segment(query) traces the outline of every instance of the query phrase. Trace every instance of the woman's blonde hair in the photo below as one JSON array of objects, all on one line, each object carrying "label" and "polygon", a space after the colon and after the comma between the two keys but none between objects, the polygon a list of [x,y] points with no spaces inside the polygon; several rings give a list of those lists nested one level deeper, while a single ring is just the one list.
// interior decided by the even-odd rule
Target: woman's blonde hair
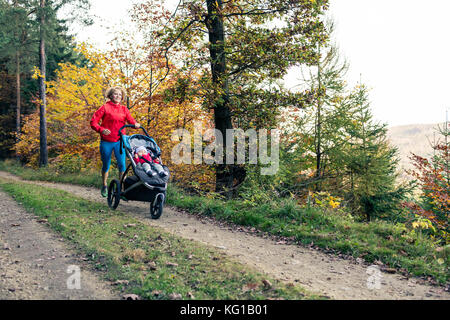
[{"label": "woman's blonde hair", "polygon": [[112,87],[108,88],[105,92],[105,97],[110,100],[112,100],[112,96],[115,91],[120,91],[122,94],[122,101],[126,100],[126,94],[125,90],[121,87],[115,86],[117,87]]}]

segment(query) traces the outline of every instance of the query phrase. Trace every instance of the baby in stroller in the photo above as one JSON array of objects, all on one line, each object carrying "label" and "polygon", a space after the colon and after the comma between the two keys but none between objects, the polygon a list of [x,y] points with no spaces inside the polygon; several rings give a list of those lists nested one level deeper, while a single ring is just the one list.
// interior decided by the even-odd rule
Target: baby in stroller
[{"label": "baby in stroller", "polygon": [[135,156],[135,161],[138,166],[141,165],[143,169],[148,175],[152,177],[157,174],[162,177],[169,175],[164,169],[157,158],[150,154],[145,146],[141,146],[136,148],[134,158]]}]

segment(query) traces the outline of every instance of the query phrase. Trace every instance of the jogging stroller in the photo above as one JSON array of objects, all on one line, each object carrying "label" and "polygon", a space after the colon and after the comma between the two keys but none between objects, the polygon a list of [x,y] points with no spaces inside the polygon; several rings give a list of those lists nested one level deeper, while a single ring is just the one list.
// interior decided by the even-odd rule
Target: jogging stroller
[{"label": "jogging stroller", "polygon": [[[152,219],[157,219],[161,216],[166,197],[166,191],[170,173],[168,168],[160,162],[167,174],[164,178],[159,175],[149,176],[140,165],[137,164],[134,158],[134,151],[139,147],[144,146],[148,152],[153,154],[155,157],[160,159],[161,151],[154,139],[148,135],[147,131],[143,127],[139,127],[144,131],[145,135],[139,134],[128,136],[122,133],[123,128],[134,128],[134,125],[124,125],[119,131],[121,150],[125,151],[126,155],[130,162],[125,171],[120,181],[115,179],[109,183],[107,200],[109,208],[116,209],[121,199],[127,201],[132,200],[150,202],[150,215]],[[134,175],[126,177],[131,167]]]}]

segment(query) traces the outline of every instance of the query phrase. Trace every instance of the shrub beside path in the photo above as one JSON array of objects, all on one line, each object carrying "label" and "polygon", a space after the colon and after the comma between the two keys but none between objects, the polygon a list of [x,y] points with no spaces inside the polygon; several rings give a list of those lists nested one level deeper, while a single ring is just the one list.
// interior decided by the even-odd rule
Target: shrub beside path
[{"label": "shrub beside path", "polygon": [[[195,216],[170,207],[165,207],[162,217],[158,220],[152,220],[148,218],[149,204],[141,202],[127,202],[121,201],[118,209],[139,219],[144,223],[160,227],[178,236],[197,241],[219,248],[245,265],[250,265],[271,276],[287,282],[299,284],[309,291],[335,299],[349,300],[356,299],[371,300],[412,299],[425,300],[429,299],[440,300],[450,300],[450,294],[443,286],[434,286],[419,278],[409,278],[400,274],[393,274],[381,271],[378,275],[377,269],[371,268],[360,259],[350,259],[331,254],[327,254],[313,248],[304,247],[285,243],[266,236],[258,236],[242,228],[221,223],[207,218]],[[0,178],[9,179],[64,190],[74,195],[88,200],[106,203],[106,199],[101,197],[98,189],[75,185],[21,180],[19,177],[0,171]],[[375,267],[382,270],[382,266]],[[378,282],[379,286],[374,285]]]}]

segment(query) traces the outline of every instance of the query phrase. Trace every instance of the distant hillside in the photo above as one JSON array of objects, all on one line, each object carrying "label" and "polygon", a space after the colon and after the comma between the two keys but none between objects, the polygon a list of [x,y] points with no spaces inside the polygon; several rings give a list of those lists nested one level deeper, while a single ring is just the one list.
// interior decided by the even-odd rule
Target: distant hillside
[{"label": "distant hillside", "polygon": [[388,136],[392,144],[398,147],[401,160],[400,161],[400,167],[404,169],[412,169],[413,167],[411,161],[408,157],[413,153],[425,157],[429,157],[433,152],[431,145],[434,139],[438,139],[439,135],[436,129],[437,129],[438,124],[415,124],[409,125],[396,126],[388,128]]}]

